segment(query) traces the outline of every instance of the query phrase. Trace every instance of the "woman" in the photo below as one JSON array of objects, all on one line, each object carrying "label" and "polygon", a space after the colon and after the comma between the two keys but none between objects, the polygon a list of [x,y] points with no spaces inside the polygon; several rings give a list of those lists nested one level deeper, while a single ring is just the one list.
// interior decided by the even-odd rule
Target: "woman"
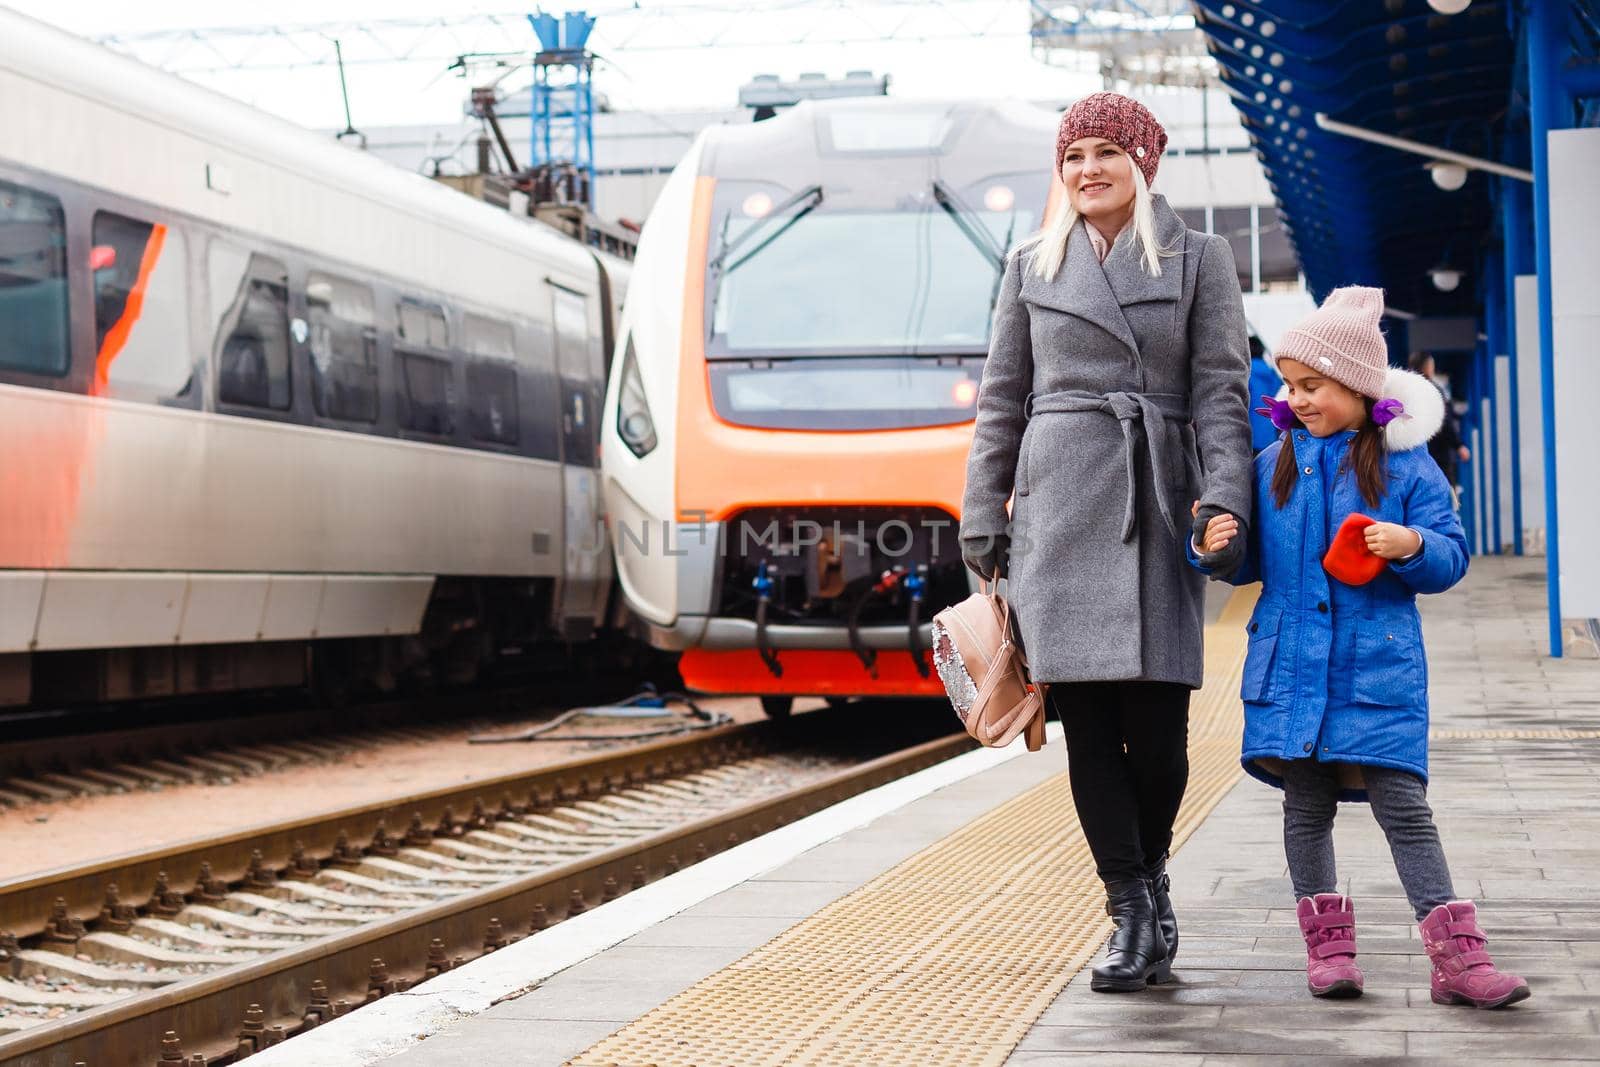
[{"label": "woman", "polygon": [[[1168,978],[1178,942],[1165,876],[1166,854],[1188,774],[1186,747],[1189,694],[1202,681],[1203,579],[1184,562],[1192,501],[1198,499],[1197,530],[1218,514],[1232,513],[1246,529],[1251,503],[1247,333],[1233,259],[1225,239],[1188,230],[1163,198],[1150,192],[1167,134],[1144,105],[1115,93],[1096,93],[1068,109],[1059,128],[1055,160],[1068,196],[1067,208],[1009,258],[998,300],[967,471],[961,526],[962,556],[986,579],[1005,572],[1032,676],[1045,685],[1065,729],[1074,802],[1117,926],[1091,984],[1096,991],[1131,991]],[[1223,575],[1236,565],[1240,540],[1203,562]]]}]

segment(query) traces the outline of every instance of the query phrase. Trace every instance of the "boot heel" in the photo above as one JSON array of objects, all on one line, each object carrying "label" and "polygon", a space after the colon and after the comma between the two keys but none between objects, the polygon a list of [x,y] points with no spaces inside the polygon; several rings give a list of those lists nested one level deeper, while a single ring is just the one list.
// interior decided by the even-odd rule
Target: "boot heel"
[{"label": "boot heel", "polygon": [[1149,984],[1155,985],[1166,984],[1173,981],[1172,966],[1172,960],[1170,957],[1158,964],[1148,980]]}]

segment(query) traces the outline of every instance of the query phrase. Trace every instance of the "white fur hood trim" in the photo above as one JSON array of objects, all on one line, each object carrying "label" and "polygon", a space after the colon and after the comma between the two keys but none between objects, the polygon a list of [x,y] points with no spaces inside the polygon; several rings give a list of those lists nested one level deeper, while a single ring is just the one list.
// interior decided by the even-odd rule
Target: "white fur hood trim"
[{"label": "white fur hood trim", "polygon": [[1425,377],[1407,370],[1391,369],[1386,373],[1382,398],[1400,400],[1405,413],[1392,421],[1384,428],[1385,449],[1391,452],[1402,452],[1424,445],[1436,435],[1443,426],[1445,415],[1444,399],[1438,387]]}]

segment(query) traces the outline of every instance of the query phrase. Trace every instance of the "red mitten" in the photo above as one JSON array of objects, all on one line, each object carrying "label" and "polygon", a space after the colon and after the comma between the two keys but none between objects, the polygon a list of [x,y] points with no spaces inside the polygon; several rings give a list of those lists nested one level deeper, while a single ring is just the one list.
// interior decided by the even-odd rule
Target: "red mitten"
[{"label": "red mitten", "polygon": [[1360,513],[1352,513],[1343,521],[1323,559],[1323,566],[1330,576],[1348,585],[1357,586],[1365,584],[1379,575],[1386,565],[1387,561],[1371,552],[1366,545],[1364,530],[1378,521]]}]

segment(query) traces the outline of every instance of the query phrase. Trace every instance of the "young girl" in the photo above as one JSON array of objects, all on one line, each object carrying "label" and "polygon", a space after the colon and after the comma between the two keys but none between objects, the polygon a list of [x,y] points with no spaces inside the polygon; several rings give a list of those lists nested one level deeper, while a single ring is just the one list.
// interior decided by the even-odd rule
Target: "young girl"
[{"label": "young girl", "polygon": [[[1288,401],[1266,400],[1275,425],[1285,433],[1255,459],[1255,517],[1243,562],[1226,581],[1264,585],[1251,621],[1242,689],[1245,712],[1242,764],[1250,775],[1283,789],[1285,849],[1307,952],[1308,985],[1314,996],[1360,996],[1364,978],[1356,962],[1354,904],[1337,892],[1332,829],[1338,800],[1367,800],[1385,835],[1432,964],[1432,1000],[1496,1008],[1530,996],[1526,981],[1495,969],[1471,901],[1457,901],[1426,797],[1428,720],[1427,669],[1415,596],[1446,591],[1463,577],[1468,548],[1446,480],[1424,446],[1443,423],[1443,399],[1434,384],[1410,372],[1389,369],[1379,323],[1384,297],[1380,289],[1352,287],[1334,290],[1322,307],[1285,335],[1273,358],[1288,387]],[[1360,512],[1374,521],[1343,546],[1378,574],[1368,580],[1334,564],[1354,585],[1332,577],[1323,558],[1346,518]],[[1227,515],[1198,521],[1190,562],[1205,571],[1239,534],[1237,520]]]}]

